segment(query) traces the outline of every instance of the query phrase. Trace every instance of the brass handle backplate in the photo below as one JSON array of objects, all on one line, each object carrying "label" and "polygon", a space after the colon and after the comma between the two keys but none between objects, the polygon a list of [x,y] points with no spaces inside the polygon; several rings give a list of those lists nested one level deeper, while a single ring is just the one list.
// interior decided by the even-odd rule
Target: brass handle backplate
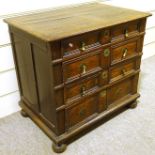
[{"label": "brass handle backplate", "polygon": [[81,74],[85,74],[87,69],[87,66],[84,64],[82,64],[81,67]]},{"label": "brass handle backplate", "polygon": [[124,69],[126,68],[122,69],[122,74],[125,75],[126,73],[126,69]]},{"label": "brass handle backplate", "polygon": [[86,86],[83,85],[81,88],[81,95],[83,96],[86,90]]},{"label": "brass handle backplate", "polygon": [[125,29],[125,37],[128,37],[129,36],[128,31],[129,30]]},{"label": "brass handle backplate", "polygon": [[83,42],[81,42],[81,48],[79,48],[83,51],[87,50],[86,49],[85,45],[86,46],[87,45]]},{"label": "brass handle backplate", "polygon": [[127,56],[128,50],[126,47],[124,50],[123,48],[123,53],[122,57],[123,59]]}]

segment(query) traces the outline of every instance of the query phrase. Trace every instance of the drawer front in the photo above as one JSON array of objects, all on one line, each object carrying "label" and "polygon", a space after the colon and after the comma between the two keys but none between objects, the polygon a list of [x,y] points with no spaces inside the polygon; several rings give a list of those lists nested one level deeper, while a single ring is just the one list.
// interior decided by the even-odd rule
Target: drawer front
[{"label": "drawer front", "polygon": [[126,76],[127,75],[134,73],[139,67],[139,65],[140,61],[138,61],[139,59],[138,60],[134,60],[123,63],[122,63],[119,65],[115,65],[114,67],[110,68],[110,74],[109,72],[110,82],[111,82],[115,81]]},{"label": "drawer front", "polygon": [[111,47],[111,64],[114,64],[120,61],[136,56],[138,53],[138,51],[137,46],[138,42],[137,40],[133,40],[129,42],[126,42],[119,44],[116,45]]},{"label": "drawer front", "polygon": [[140,22],[138,19],[137,21],[133,21],[125,24],[118,25],[112,28],[112,42],[116,42],[119,41],[135,36],[139,34],[140,28]]},{"label": "drawer front", "polygon": [[68,128],[73,126],[80,122],[89,117],[97,112],[97,103],[96,105],[97,100],[97,96],[94,96],[87,98],[79,103],[75,103],[77,104],[66,109],[67,123],[66,121],[67,125]]},{"label": "drawer front", "polygon": [[102,111],[106,109],[106,92],[105,90],[101,92],[85,98],[76,103],[71,105],[71,106],[66,108],[66,125],[67,129],[72,127],[83,121],[88,121],[94,118],[97,114],[97,113]]},{"label": "drawer front", "polygon": [[64,71],[63,70],[64,77],[64,81],[69,81],[91,73],[94,72],[101,70],[100,54],[98,53],[99,54],[92,55],[84,58],[80,58],[79,60],[72,61],[68,63],[64,63],[63,69]]},{"label": "drawer front", "polygon": [[86,34],[73,37],[66,39],[62,41],[62,49],[64,57],[69,56],[83,52],[87,52],[86,51],[99,45],[98,43],[99,39],[98,41],[99,32],[91,32],[93,33],[88,33]]},{"label": "drawer front", "polygon": [[101,46],[101,44],[104,44],[110,42],[110,30],[108,29],[104,29],[102,30],[93,32],[84,34],[82,35],[77,36],[68,38],[63,40],[61,44],[62,46],[62,52],[64,57],[68,57],[73,56],[79,54],[83,54],[89,51]]},{"label": "drawer front", "polygon": [[79,80],[76,82],[66,85],[64,90],[65,94],[65,102],[71,102],[78,98],[79,98],[88,94],[91,92],[95,91],[96,90],[101,86],[105,86],[103,85],[107,84],[108,80],[108,73],[107,71],[104,71],[100,72],[94,75],[83,80]]},{"label": "drawer front", "polygon": [[132,94],[133,84],[134,83],[133,78],[129,78],[121,82],[118,82],[120,83],[114,85],[108,89],[108,100],[107,98],[108,105],[111,104],[116,101],[122,98],[123,97],[128,96],[126,95]]}]

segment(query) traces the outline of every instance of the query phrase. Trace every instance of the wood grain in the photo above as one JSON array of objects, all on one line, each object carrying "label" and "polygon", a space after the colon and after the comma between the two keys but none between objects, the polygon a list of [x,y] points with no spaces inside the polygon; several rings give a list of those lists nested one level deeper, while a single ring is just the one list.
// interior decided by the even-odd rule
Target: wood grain
[{"label": "wood grain", "polygon": [[52,41],[83,33],[116,25],[137,19],[140,19],[151,15],[150,13],[146,13],[117,7],[112,7],[108,5],[97,3],[90,3],[92,4],[87,4],[73,7],[69,7],[61,9],[46,11],[43,13],[37,13],[32,15],[28,15],[7,19],[5,19],[5,22],[12,26],[20,29],[43,40],[50,41]]},{"label": "wood grain", "polygon": [[10,31],[16,68],[21,96],[20,104],[22,108],[41,128],[54,142],[54,150],[60,152],[63,144],[85,129],[96,123],[100,120],[110,115],[117,110],[136,100],[140,96],[137,92],[138,79],[139,75],[146,21],[146,17],[151,14],[96,3],[83,5],[75,7],[71,7],[30,15],[18,17],[5,20],[8,22]]}]

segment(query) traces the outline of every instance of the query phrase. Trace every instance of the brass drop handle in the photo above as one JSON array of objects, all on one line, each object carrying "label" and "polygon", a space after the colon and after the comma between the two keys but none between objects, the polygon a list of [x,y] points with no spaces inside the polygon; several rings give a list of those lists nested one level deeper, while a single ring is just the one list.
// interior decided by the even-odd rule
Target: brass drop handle
[{"label": "brass drop handle", "polygon": [[126,69],[124,69],[126,68],[122,69],[122,74],[125,75],[126,73]]},{"label": "brass drop handle", "polygon": [[81,50],[84,51],[86,50],[86,46],[85,48],[86,45],[83,41],[81,44]]},{"label": "brass drop handle", "polygon": [[82,64],[81,67],[81,74],[85,74],[87,69],[87,66],[84,64]]},{"label": "brass drop handle", "polygon": [[123,59],[127,56],[128,50],[126,47],[124,50],[123,48],[123,53],[122,57]]},{"label": "brass drop handle", "polygon": [[81,95],[83,96],[86,90],[86,86],[83,85],[81,88]]},{"label": "brass drop handle", "polygon": [[125,37],[128,37],[129,36],[128,31],[129,30],[125,29],[125,35],[124,33]]}]

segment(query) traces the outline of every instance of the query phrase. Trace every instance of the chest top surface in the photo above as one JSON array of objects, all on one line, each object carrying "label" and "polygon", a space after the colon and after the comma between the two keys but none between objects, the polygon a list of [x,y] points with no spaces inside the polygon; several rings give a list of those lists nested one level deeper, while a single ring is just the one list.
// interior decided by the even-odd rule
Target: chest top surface
[{"label": "chest top surface", "polygon": [[16,17],[5,19],[5,22],[12,26],[22,30],[36,37],[46,41],[52,41],[62,39],[67,37],[76,35],[95,30],[102,28],[108,27],[129,21],[131,21],[137,19],[144,18],[151,15],[150,13],[143,12],[117,7],[112,6],[99,3],[92,3],[88,4],[83,4],[61,8],[48,10],[40,13],[38,13]]}]

